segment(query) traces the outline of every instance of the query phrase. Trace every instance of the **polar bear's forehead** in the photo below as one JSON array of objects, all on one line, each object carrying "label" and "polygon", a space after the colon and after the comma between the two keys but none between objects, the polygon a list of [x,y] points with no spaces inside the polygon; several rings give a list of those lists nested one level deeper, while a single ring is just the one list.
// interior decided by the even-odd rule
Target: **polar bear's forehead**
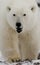
[{"label": "polar bear's forehead", "polygon": [[24,7],[28,7],[32,6],[36,4],[35,0],[11,0],[11,5],[10,5],[12,8],[15,7],[19,8]]},{"label": "polar bear's forehead", "polygon": [[21,4],[19,5],[24,4],[28,3],[29,5],[29,3],[32,4],[36,2],[35,0],[12,0],[10,1],[14,4]]}]

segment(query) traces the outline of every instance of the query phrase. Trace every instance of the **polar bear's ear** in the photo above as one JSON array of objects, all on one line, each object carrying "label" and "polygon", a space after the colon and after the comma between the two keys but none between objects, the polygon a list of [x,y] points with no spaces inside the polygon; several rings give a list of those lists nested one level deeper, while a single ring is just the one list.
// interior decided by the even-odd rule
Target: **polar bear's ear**
[{"label": "polar bear's ear", "polygon": [[10,11],[12,9],[9,7],[7,7],[7,10]]},{"label": "polar bear's ear", "polygon": [[31,11],[35,11],[36,7],[32,6],[34,7],[31,7]]}]

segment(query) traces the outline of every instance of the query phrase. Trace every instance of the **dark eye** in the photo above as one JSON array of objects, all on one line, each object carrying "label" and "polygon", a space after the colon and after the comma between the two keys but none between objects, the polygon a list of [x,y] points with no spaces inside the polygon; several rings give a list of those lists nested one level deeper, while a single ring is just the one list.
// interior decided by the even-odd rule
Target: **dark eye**
[{"label": "dark eye", "polygon": [[8,11],[10,11],[12,9],[9,7],[7,7]]},{"label": "dark eye", "polygon": [[26,14],[23,14],[23,16],[26,16]]},{"label": "dark eye", "polygon": [[13,16],[16,16],[16,14],[13,14]]}]

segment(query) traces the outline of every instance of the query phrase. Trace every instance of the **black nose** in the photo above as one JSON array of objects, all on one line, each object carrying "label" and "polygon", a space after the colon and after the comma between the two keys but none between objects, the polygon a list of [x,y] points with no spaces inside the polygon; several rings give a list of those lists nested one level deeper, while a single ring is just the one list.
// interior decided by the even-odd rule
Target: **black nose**
[{"label": "black nose", "polygon": [[21,23],[19,22],[17,22],[16,25],[17,27],[21,27]]}]

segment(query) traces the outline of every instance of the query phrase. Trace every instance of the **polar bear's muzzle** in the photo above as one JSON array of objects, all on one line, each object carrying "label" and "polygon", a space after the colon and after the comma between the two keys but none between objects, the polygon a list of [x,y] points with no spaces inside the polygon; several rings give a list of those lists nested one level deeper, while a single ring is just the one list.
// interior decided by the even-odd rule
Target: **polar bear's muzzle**
[{"label": "polar bear's muzzle", "polygon": [[22,32],[22,24],[19,22],[17,22],[16,25],[16,29],[18,33]]}]

